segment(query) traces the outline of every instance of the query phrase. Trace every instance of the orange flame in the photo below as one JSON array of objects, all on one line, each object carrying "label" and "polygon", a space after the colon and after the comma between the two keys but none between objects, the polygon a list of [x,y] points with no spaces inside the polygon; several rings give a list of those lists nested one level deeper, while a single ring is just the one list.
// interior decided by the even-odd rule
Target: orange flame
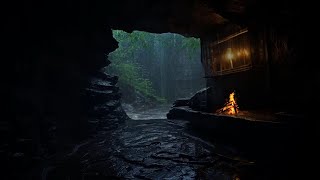
[{"label": "orange flame", "polygon": [[229,101],[226,102],[225,106],[217,111],[219,113],[224,113],[230,115],[235,115],[237,114],[239,110],[237,109],[239,109],[235,99],[235,92],[232,92],[229,96]]}]

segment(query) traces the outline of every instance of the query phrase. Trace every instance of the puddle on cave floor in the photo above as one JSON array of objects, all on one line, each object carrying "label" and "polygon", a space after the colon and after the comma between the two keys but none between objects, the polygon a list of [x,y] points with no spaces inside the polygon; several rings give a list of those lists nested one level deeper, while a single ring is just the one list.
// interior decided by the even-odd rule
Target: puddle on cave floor
[{"label": "puddle on cave floor", "polygon": [[129,104],[122,104],[123,108],[129,117],[134,120],[142,120],[161,119],[167,119],[166,115],[169,111],[171,107],[171,105],[167,104],[163,105],[159,105],[155,107],[134,107],[133,105]]}]

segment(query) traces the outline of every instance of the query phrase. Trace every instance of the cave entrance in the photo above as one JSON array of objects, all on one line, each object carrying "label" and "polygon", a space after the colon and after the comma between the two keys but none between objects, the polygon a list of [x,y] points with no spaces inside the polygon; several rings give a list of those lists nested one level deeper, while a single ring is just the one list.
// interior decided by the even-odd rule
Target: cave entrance
[{"label": "cave entrance", "polygon": [[189,98],[197,91],[205,87],[204,73],[201,62],[201,56],[200,39],[194,38],[188,38],[178,34],[170,33],[157,34],[139,31],[133,31],[131,34],[121,30],[113,30],[113,36],[119,43],[119,48],[107,55],[112,64],[105,69],[108,73],[118,75],[119,79],[118,85],[122,94],[122,106],[130,118],[135,119],[165,119],[171,105],[176,99],[185,98]]}]

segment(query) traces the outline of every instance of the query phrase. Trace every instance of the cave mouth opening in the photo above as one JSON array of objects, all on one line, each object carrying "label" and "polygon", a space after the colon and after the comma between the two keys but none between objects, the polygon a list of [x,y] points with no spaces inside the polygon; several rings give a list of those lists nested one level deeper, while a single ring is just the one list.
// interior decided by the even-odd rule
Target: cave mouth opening
[{"label": "cave mouth opening", "polygon": [[114,39],[118,42],[119,47],[108,55],[111,65],[105,68],[104,71],[119,76],[118,85],[122,94],[121,101],[123,108],[129,117],[134,120],[153,119],[166,119],[166,115],[169,110],[171,105],[176,99],[189,98],[197,91],[205,87],[204,71],[201,62],[201,56],[200,39],[191,37],[185,37],[181,35],[172,33],[165,33],[159,34],[140,31],[134,31],[130,33],[120,30],[112,30]]}]

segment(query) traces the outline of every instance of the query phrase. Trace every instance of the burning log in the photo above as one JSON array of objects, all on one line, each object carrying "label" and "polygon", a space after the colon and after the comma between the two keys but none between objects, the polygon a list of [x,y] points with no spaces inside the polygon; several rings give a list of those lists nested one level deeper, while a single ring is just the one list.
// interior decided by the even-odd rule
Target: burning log
[{"label": "burning log", "polygon": [[220,113],[231,115],[237,115],[239,110],[239,108],[236,102],[235,96],[235,92],[232,92],[229,96],[229,100],[224,104],[226,105],[222,108],[217,110],[216,113],[222,114]]}]

